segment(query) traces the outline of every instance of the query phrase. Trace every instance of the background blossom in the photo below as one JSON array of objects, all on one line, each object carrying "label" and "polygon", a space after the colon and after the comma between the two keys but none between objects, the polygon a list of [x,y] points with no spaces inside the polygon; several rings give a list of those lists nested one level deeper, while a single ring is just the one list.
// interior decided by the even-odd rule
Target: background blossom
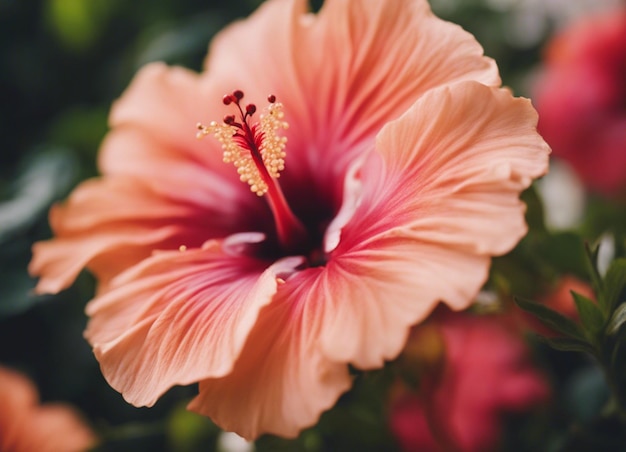
[{"label": "background blossom", "polygon": [[75,452],[83,451],[96,444],[96,436],[74,409],[67,405],[48,403],[40,406],[36,389],[32,383],[24,375],[4,367],[0,367],[0,450],[8,452],[27,452],[31,451],[54,452],[62,451]]},{"label": "background blossom", "polygon": [[[442,356],[439,365],[420,375],[420,382],[417,394],[406,390],[402,393],[396,394],[391,406],[390,425],[404,451],[438,451],[443,450],[476,451],[499,450],[502,432],[503,413],[519,413],[527,411],[548,399],[549,391],[546,379],[532,364],[528,349],[521,336],[510,324],[510,318],[489,316],[479,317],[464,313],[460,314],[443,313],[434,322],[436,332],[429,333],[441,335]],[[408,350],[413,353],[419,352],[420,344],[408,344]],[[431,346],[432,340],[421,344],[421,348]],[[413,340],[419,341],[424,338],[418,334]]]},{"label": "background blossom", "polygon": [[591,189],[609,195],[620,195],[624,190],[626,178],[626,112],[624,108],[626,93],[624,81],[626,74],[626,10],[619,9],[596,16],[581,19],[556,36],[545,51],[545,69],[535,88],[537,107],[541,116],[539,127],[541,132],[552,147],[556,156],[567,160]]}]

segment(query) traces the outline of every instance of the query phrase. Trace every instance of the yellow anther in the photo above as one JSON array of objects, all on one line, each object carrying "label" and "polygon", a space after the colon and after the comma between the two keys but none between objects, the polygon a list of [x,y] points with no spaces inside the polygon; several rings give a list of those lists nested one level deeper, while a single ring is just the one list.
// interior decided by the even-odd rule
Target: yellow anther
[{"label": "yellow anther", "polygon": [[[251,126],[246,122],[251,114],[242,115],[241,124],[234,121],[219,123],[213,121],[207,126],[198,123],[197,138],[201,139],[207,135],[213,135],[221,145],[223,152],[223,161],[234,165],[241,181],[249,185],[251,191],[262,197],[268,190],[268,183],[257,166],[259,162],[259,157],[269,176],[274,179],[279,177],[280,173],[285,167],[285,150],[287,139],[276,132],[288,129],[288,123],[283,120],[284,116],[282,103],[270,103],[261,116],[258,124]],[[256,151],[257,163],[252,155]],[[227,121],[235,116],[224,119]]]},{"label": "yellow anther", "polygon": [[284,159],[286,155],[285,150],[287,139],[286,137],[277,135],[277,131],[281,129],[286,130],[289,124],[283,120],[284,116],[283,107],[282,103],[272,103],[266,108],[266,113],[261,115],[260,120],[260,129],[264,136],[260,151],[264,164],[272,178],[278,178],[280,171],[284,170],[285,166]]}]

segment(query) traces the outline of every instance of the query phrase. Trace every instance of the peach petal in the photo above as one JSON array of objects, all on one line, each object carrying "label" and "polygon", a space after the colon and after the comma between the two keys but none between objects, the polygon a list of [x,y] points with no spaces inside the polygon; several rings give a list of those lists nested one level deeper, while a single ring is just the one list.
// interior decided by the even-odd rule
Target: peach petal
[{"label": "peach petal", "polygon": [[249,192],[239,180],[237,173],[221,161],[222,149],[213,149],[213,140],[207,139],[202,141],[206,147],[205,152],[214,154],[214,158],[220,159],[213,167],[191,158],[180,149],[170,146],[138,127],[118,127],[109,133],[103,142],[99,156],[99,165],[104,174],[127,177],[131,180],[146,186],[165,201],[173,201],[213,213],[213,217],[227,216],[233,223],[241,216],[241,212],[253,210],[262,215],[264,205],[256,197],[251,197]]},{"label": "peach petal", "polygon": [[257,211],[264,207],[259,200],[249,196],[249,189],[239,181],[238,174],[222,161],[223,152],[217,140],[209,139],[197,140],[196,123],[222,119],[224,114],[222,102],[223,91],[204,74],[198,74],[180,67],[169,67],[161,63],[151,63],[139,71],[121,98],[114,103],[110,116],[111,131],[104,140],[99,155],[99,167],[105,176],[124,174],[140,179],[165,197],[194,204],[215,212],[215,216],[250,209]]},{"label": "peach petal", "polygon": [[331,253],[337,246],[340,242],[341,238],[342,228],[351,220],[360,204],[362,198],[363,182],[360,177],[360,172],[366,157],[362,156],[350,165],[344,179],[344,189],[341,207],[326,229],[323,241],[323,248],[325,253]]},{"label": "peach petal", "polygon": [[174,385],[184,385],[212,377],[220,377],[230,372],[256,319],[259,310],[270,301],[276,292],[278,275],[291,270],[302,261],[298,258],[285,259],[268,267],[263,261],[251,258],[224,254],[220,242],[209,242],[203,249],[158,253],[114,279],[108,292],[89,303],[87,313],[91,317],[85,335],[92,345],[104,375],[111,386],[122,393],[127,401],[137,406],[152,405],[168,389]]},{"label": "peach petal", "polygon": [[377,137],[376,152],[371,154],[360,175],[366,182],[360,206],[342,233],[343,237],[352,236],[351,241],[373,240],[377,236],[396,235],[482,255],[498,255],[509,251],[526,232],[524,217],[525,206],[518,198],[520,192],[529,186],[533,179],[547,173],[549,148],[535,130],[537,115],[527,99],[513,98],[508,90],[487,87],[474,82],[462,82],[428,92],[398,120],[387,125]]},{"label": "peach petal", "polygon": [[[169,67],[162,63],[151,63],[140,70],[121,98],[114,103],[110,115],[110,125],[113,130],[129,128],[138,130],[151,137],[170,153],[183,160],[193,161],[217,173],[230,174],[231,170],[221,162],[221,149],[218,143],[210,140],[196,140],[196,124],[203,121],[218,120],[222,117],[212,115],[221,113],[220,106],[222,93],[212,88],[212,84],[204,76],[180,67]],[[108,146],[103,149],[100,156],[100,162],[109,162],[117,160],[118,165],[111,165],[106,168],[113,171],[128,164],[141,171],[136,165],[142,162],[146,149],[141,146],[137,148],[127,146],[121,149]]]},{"label": "peach petal", "polygon": [[[57,239],[38,243],[33,248],[34,256],[29,268],[30,274],[43,276],[36,289],[38,293],[57,292],[70,285],[82,268],[86,265],[103,282],[150,255],[154,249],[176,249],[182,245],[189,247],[198,247],[209,237],[223,237],[233,232],[261,226],[266,222],[268,214],[260,203],[239,203],[239,198],[230,196],[227,190],[217,193],[224,185],[217,183],[212,193],[202,190],[202,182],[198,182],[195,190],[164,177],[159,182],[166,182],[169,193],[159,193],[154,186],[131,176],[120,175],[83,182],[72,194],[65,203],[54,206],[50,212],[50,223]],[[245,199],[255,200],[248,192]],[[163,175],[168,173],[162,167]]]},{"label": "peach petal", "polygon": [[[430,89],[461,80],[474,80],[491,85],[499,85],[500,81],[495,63],[484,56],[482,49],[472,36],[458,26],[438,19],[431,13],[426,0],[371,1],[359,0],[327,0],[318,14],[306,14],[307,1],[273,0],[265,3],[248,19],[232,25],[214,39],[206,64],[214,82],[226,92],[236,88],[242,88],[252,100],[259,101],[272,92],[285,104],[287,117],[290,124],[287,164],[288,169],[281,180],[285,188],[306,181],[325,196],[339,201],[342,190],[340,182],[349,163],[366,150],[369,143],[385,123],[400,116],[415,100]],[[251,35],[259,42],[250,46]],[[252,67],[264,69],[260,71],[245,70]],[[259,48],[272,49],[268,52],[258,52]]]},{"label": "peach petal", "polygon": [[[180,246],[182,239],[191,246],[201,244],[204,238],[200,239],[202,222],[190,220],[198,214],[187,206],[172,203],[157,197],[139,183],[128,179],[108,178],[101,180],[89,180],[80,185],[65,203],[53,206],[50,212],[50,223],[57,236],[54,240],[36,243],[33,247],[33,258],[29,266],[29,273],[42,276],[36,289],[37,293],[55,293],[69,286],[83,267],[88,266],[102,282],[149,255],[154,247],[172,248]],[[176,221],[166,222],[168,218]],[[111,252],[116,255],[109,257]]]},{"label": "peach petal", "polygon": [[[460,83],[426,93],[402,118],[386,126],[377,138],[377,150],[367,157],[363,167],[350,170],[346,182],[346,202],[353,204],[345,211],[354,212],[336,238],[339,224],[331,224],[325,245],[332,250],[326,276],[315,282],[317,292],[322,294],[329,313],[322,340],[325,353],[333,359],[347,361],[364,368],[376,367],[399,353],[410,325],[421,321],[440,300],[457,310],[467,307],[487,278],[490,256],[508,251],[525,234],[524,205],[518,200],[519,192],[547,170],[548,147],[534,130],[537,116],[527,100],[513,98],[508,91],[489,87],[473,82]],[[360,197],[357,182],[356,177],[363,182]]]},{"label": "peach petal", "polygon": [[38,242],[33,245],[33,257],[28,268],[30,275],[39,275],[40,279],[35,289],[37,294],[56,293],[70,286],[82,269],[87,266],[97,275],[100,285],[105,285],[114,276],[121,271],[149,256],[155,243],[160,243],[169,248],[180,242],[168,243],[168,239],[178,236],[178,226],[168,226],[156,228],[127,225],[122,227],[100,228],[97,234],[91,234],[87,231],[79,235],[66,238],[58,237],[53,240]]},{"label": "peach petal", "polygon": [[387,360],[395,358],[404,346],[411,326],[421,321],[442,301],[457,310],[466,308],[487,279],[489,266],[489,258],[468,253],[449,247],[439,246],[400,237],[389,237],[347,250],[339,247],[321,277],[308,283],[309,287],[302,297],[308,297],[311,304],[323,300],[324,327],[321,333],[321,345],[325,353],[330,359],[351,363],[360,368],[365,369],[380,367]]},{"label": "peach petal", "polygon": [[[319,71],[301,71],[305,82],[317,104],[329,106],[321,111],[329,125],[333,125],[336,133],[350,143],[358,142],[361,137],[370,137],[376,134],[385,123],[400,116],[422,94],[433,88],[461,80],[473,80],[490,85],[500,85],[500,80],[495,62],[491,59],[483,56],[483,50],[472,35],[464,31],[458,25],[443,21],[432,14],[426,0],[399,0],[391,3],[384,0],[330,0],[325,2],[306,37],[306,45],[313,51],[296,53],[298,67],[305,68],[312,65],[323,69]],[[326,71],[322,68],[333,68]]]},{"label": "peach petal", "polygon": [[[293,64],[293,57],[299,50],[301,28],[306,28],[307,0],[276,0],[264,2],[249,18],[233,23],[215,36],[211,43],[205,65],[205,71],[213,76],[211,82],[222,86],[224,93],[229,93],[236,89],[241,89],[251,101],[260,102],[273,93],[283,102],[282,93],[289,93],[289,99],[295,101],[289,110],[306,116],[306,98],[298,79],[297,69]],[[250,71],[249,68],[263,68],[263,71]],[[251,45],[251,36],[255,42]],[[267,49],[263,53],[258,49]],[[280,84],[275,83],[280,79]]]},{"label": "peach petal", "polygon": [[308,292],[308,279],[315,279],[322,270],[318,268],[300,272],[278,288],[278,294],[272,303],[263,308],[241,354],[232,371],[223,378],[202,380],[199,385],[199,395],[188,405],[189,409],[210,417],[225,430],[233,431],[250,440],[266,432],[286,437],[296,437],[301,430],[314,424],[324,410],[329,409],[343,392],[349,389],[352,381],[346,365],[328,359],[321,351],[318,345],[318,338],[323,327],[323,305],[318,298],[313,299],[301,296],[301,290]]},{"label": "peach petal", "polygon": [[126,177],[109,177],[105,179],[91,179],[80,184],[63,204],[57,204],[51,209],[49,221],[52,228],[62,235],[79,233],[103,224],[127,221],[132,222],[146,222],[158,220],[167,217],[179,218],[194,214],[193,207],[180,203],[174,203],[157,195],[144,184],[134,179]]},{"label": "peach petal", "polygon": [[[280,287],[274,300],[262,310],[237,363],[229,374],[219,379],[210,379],[200,382],[200,393],[188,408],[210,417],[224,429],[234,431],[248,439],[254,439],[264,432],[293,437],[302,429],[315,423],[322,411],[329,408],[350,385],[346,363],[350,362],[361,368],[378,367],[398,354],[405,342],[410,325],[427,316],[442,295],[457,307],[464,307],[487,278],[488,258],[463,254],[426,245],[416,253],[417,245],[390,242],[335,258],[324,267],[312,268],[295,273]],[[452,269],[448,268],[451,261],[457,263]]]}]

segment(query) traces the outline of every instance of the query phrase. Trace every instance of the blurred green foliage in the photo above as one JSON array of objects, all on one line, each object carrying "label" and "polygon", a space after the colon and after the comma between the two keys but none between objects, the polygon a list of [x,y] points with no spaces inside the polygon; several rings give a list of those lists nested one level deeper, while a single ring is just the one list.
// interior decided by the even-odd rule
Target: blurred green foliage
[{"label": "blurred green foliage", "polygon": [[65,48],[79,52],[88,50],[100,37],[108,21],[120,1],[106,0],[93,0],[89,1],[79,0],[49,0],[46,4],[44,16],[45,21]]}]

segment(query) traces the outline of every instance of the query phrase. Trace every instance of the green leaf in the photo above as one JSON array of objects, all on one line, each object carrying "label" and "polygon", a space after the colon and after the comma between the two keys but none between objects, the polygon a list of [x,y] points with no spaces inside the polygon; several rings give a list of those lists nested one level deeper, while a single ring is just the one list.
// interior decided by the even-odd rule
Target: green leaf
[{"label": "green leaf", "polygon": [[564,383],[563,388],[564,401],[569,414],[577,421],[582,422],[591,422],[600,415],[610,396],[610,390],[607,385],[606,379],[603,371],[601,367],[593,364],[575,370],[569,379]]},{"label": "green leaf", "polygon": [[535,253],[545,261],[549,265],[555,268],[561,273],[571,273],[582,278],[586,278],[588,266],[586,253],[583,240],[579,234],[571,232],[561,232],[545,236],[536,250]]},{"label": "green leaf", "polygon": [[596,356],[597,353],[595,348],[585,340],[567,337],[551,338],[539,335],[532,335],[535,337],[542,342],[543,342],[555,349],[561,351],[570,351],[587,353]]},{"label": "green leaf", "polygon": [[106,23],[116,3],[109,0],[47,0],[44,18],[62,43],[69,49],[83,51],[91,47],[96,41],[104,30]]},{"label": "green leaf", "polygon": [[138,49],[134,64],[138,68],[152,61],[164,61],[171,64],[183,64],[196,53],[204,54],[206,43],[229,21],[224,17],[219,16],[216,9],[209,13],[196,15],[182,22],[166,22],[155,24],[146,30],[138,44]]},{"label": "green leaf", "polygon": [[613,314],[611,318],[607,327],[607,334],[611,335],[615,335],[619,331],[621,326],[623,325],[626,320],[626,301],[625,303],[620,304]]},{"label": "green leaf", "polygon": [[612,312],[620,302],[625,301],[622,296],[626,282],[626,258],[617,258],[611,264],[604,279],[605,297],[605,301],[608,312]]},{"label": "green leaf", "polygon": [[172,450],[183,452],[189,452],[203,450],[207,444],[214,442],[220,430],[216,425],[207,418],[186,410],[186,402],[176,407],[170,414],[166,429],[169,442]]},{"label": "green leaf", "polygon": [[594,338],[603,328],[605,323],[605,318],[602,312],[594,301],[574,291],[570,291],[573,297],[577,307],[578,312],[585,330],[591,332]]},{"label": "green leaf", "polygon": [[613,348],[610,354],[609,369],[609,375],[613,375],[613,379],[620,388],[626,387],[626,346],[626,330],[622,328],[619,328],[616,333]]},{"label": "green leaf", "polygon": [[599,250],[599,246],[596,246],[592,249],[588,243],[585,243],[585,247],[587,258],[587,265],[594,291],[598,299],[599,306],[606,313],[610,312],[605,301],[604,292],[604,285],[597,268],[597,263]]},{"label": "green leaf", "polygon": [[550,328],[567,336],[573,338],[586,342],[586,338],[584,333],[580,327],[574,322],[568,318],[542,304],[532,301],[516,297],[515,301],[520,308],[534,315],[543,323]]},{"label": "green leaf", "polygon": [[527,208],[526,213],[526,221],[530,230],[537,231],[545,231],[544,210],[541,199],[538,195],[534,186],[532,186],[524,191],[521,196],[522,201],[526,204]]}]

